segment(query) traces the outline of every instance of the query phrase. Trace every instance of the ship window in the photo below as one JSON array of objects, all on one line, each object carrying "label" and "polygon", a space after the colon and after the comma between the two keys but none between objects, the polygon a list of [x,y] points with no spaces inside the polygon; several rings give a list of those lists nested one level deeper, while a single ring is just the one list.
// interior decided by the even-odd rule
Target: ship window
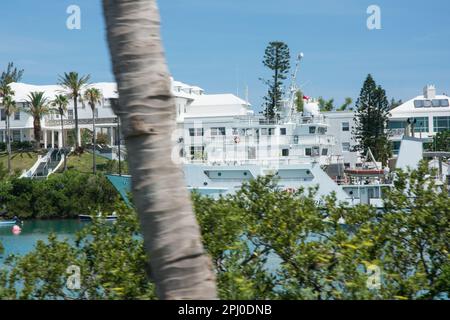
[{"label": "ship window", "polygon": [[312,154],[312,149],[310,148],[305,148],[305,155],[307,156],[311,156]]},{"label": "ship window", "polygon": [[346,142],[342,143],[342,151],[345,152],[349,152],[350,150],[350,144],[349,142]]},{"label": "ship window", "polygon": [[289,149],[282,149],[282,156],[285,157],[289,156]]},{"label": "ship window", "polygon": [[286,128],[280,128],[280,135],[286,135],[287,133],[287,132]]},{"label": "ship window", "polygon": [[322,156],[327,156],[328,154],[328,149],[327,148],[323,148],[322,151]]},{"label": "ship window", "polygon": [[328,131],[327,130],[325,127],[318,127],[317,129],[318,133],[323,135],[324,134]]},{"label": "ship window", "polygon": [[316,127],[309,127],[309,133],[311,134],[315,134],[316,131]]},{"label": "ship window", "polygon": [[350,130],[350,126],[349,122],[342,122],[342,131],[348,131]]},{"label": "ship window", "polygon": [[320,152],[319,147],[313,147],[312,152],[312,156],[319,156]]},{"label": "ship window", "polygon": [[424,100],[424,107],[428,108],[431,107],[432,107],[432,103],[431,100]]},{"label": "ship window", "polygon": [[232,128],[232,135],[239,135],[239,129],[237,128]]},{"label": "ship window", "polygon": [[221,172],[218,172],[218,175],[219,177],[223,175],[222,174]]},{"label": "ship window", "polygon": [[274,135],[275,131],[275,128],[262,128],[261,131],[261,135],[267,135],[271,136]]},{"label": "ship window", "polygon": [[211,136],[224,136],[225,134],[225,127],[219,127],[215,128],[211,128]]},{"label": "ship window", "polygon": [[436,99],[433,99],[432,102],[432,106],[435,107],[440,107],[440,100]]}]

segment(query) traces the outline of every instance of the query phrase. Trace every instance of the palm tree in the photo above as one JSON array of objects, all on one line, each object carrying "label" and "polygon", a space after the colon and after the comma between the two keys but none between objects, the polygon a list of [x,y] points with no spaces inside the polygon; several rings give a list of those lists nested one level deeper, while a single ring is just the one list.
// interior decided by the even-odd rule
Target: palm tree
[{"label": "palm tree", "polygon": [[0,97],[4,97],[4,96],[8,95],[9,89],[10,91],[9,85],[12,83],[20,81],[23,75],[24,71],[25,70],[18,70],[15,66],[14,68],[14,63],[10,62],[7,67],[6,71],[3,71],[1,75],[0,76]]},{"label": "palm tree", "polygon": [[66,95],[58,94],[60,95],[56,95],[52,103],[52,106],[56,107],[56,111],[57,111],[60,117],[61,128],[62,140],[61,138],[62,144],[62,148],[64,155],[64,171],[68,170],[67,169],[67,158],[66,160],[67,155],[65,149],[64,128],[64,116],[67,111],[67,107],[69,103],[69,101]]},{"label": "palm tree", "polygon": [[88,84],[90,79],[90,75],[85,75],[80,77],[77,72],[64,73],[64,75],[59,77],[58,84],[63,87],[63,88],[72,99],[74,104],[75,124],[76,146],[79,147],[81,146],[81,142],[78,133],[78,110],[77,108],[78,104],[78,100],[81,96],[81,94],[84,89]]},{"label": "palm tree", "polygon": [[97,173],[96,172],[96,157],[95,150],[96,140],[95,119],[95,108],[96,104],[100,103],[102,98],[102,94],[100,90],[96,88],[90,88],[88,89],[87,89],[84,95],[85,100],[87,101],[90,106],[92,111],[93,127],[93,151],[93,174]]},{"label": "palm tree", "polygon": [[139,216],[145,246],[159,298],[164,299],[213,299],[217,298],[215,278],[211,262],[202,245],[200,231],[193,211],[189,193],[185,186],[181,167],[174,162],[171,155],[173,146],[171,136],[175,129],[175,102],[171,92],[171,84],[160,37],[160,20],[156,0],[102,0],[113,69],[119,90],[119,103],[112,105],[116,114],[120,117],[128,151],[133,156],[128,159],[133,188],[133,197]]},{"label": "palm tree", "polygon": [[[13,113],[18,111],[16,104],[11,95],[7,95],[3,97],[3,107],[4,105],[6,120],[5,118],[6,124],[6,139],[7,143],[8,163],[8,171],[10,175],[11,173],[11,149],[10,128],[10,117]],[[9,94],[14,94],[13,91],[9,91]]]},{"label": "palm tree", "polygon": [[31,92],[28,96],[27,106],[25,110],[28,113],[33,116],[33,122],[35,142],[36,144],[35,148],[38,150],[40,149],[41,131],[41,118],[50,112],[49,104],[48,103],[48,99],[44,96],[45,92]]},{"label": "palm tree", "polygon": [[[8,170],[11,174],[11,153],[10,134],[9,130],[10,120],[8,115],[8,107],[9,109],[9,115],[16,111],[15,103],[11,97],[14,96],[14,93],[10,87],[10,84],[16,82],[20,81],[23,75],[24,70],[18,70],[12,62],[8,63],[6,71],[3,71],[0,76],[0,98],[2,98],[2,103],[5,109],[5,116],[6,114],[5,123],[5,136],[7,144],[8,160]],[[8,106],[5,104],[9,104]]]}]

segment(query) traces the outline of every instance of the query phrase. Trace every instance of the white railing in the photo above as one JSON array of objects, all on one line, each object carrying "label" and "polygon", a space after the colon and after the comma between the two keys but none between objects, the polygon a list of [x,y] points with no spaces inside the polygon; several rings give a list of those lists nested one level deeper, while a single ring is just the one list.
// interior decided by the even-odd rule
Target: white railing
[{"label": "white railing", "polygon": [[226,160],[216,160],[188,159],[184,159],[184,163],[191,164],[205,164],[213,166],[231,166],[252,165],[269,166],[287,165],[308,164],[316,162],[317,163],[320,161],[319,157],[315,158],[314,157],[304,156],[305,157],[300,157],[284,159],[279,158],[253,159],[248,159]]},{"label": "white railing", "polygon": [[28,170],[23,173],[20,177],[21,178],[32,178],[35,174],[37,169],[41,163],[48,163],[51,159],[51,155],[54,149],[50,149],[45,156],[38,156],[38,158],[34,165]]}]

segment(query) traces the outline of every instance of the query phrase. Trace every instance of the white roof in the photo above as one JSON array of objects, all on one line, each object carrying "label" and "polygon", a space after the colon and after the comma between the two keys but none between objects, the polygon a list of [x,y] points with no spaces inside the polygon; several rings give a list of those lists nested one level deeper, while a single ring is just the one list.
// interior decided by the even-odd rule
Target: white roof
[{"label": "white roof", "polygon": [[210,95],[201,95],[197,97],[196,98],[192,103],[191,106],[210,106],[219,105],[223,106],[230,105],[249,105],[247,102],[232,94],[212,94]]},{"label": "white roof", "polygon": [[[67,92],[59,85],[35,85],[24,83],[13,83],[9,85],[15,93],[14,97],[17,102],[23,102],[28,100],[28,96],[31,92],[38,91],[43,91],[48,99],[53,99],[57,94],[61,94]],[[88,86],[88,88],[94,87],[100,89],[104,98],[106,99],[113,98],[117,98],[118,96],[116,83],[112,82],[100,82],[98,83],[93,83]],[[196,92],[188,93],[184,91],[179,92],[174,90],[173,93],[176,97],[180,97],[188,99],[194,99],[201,97],[197,92],[204,92],[200,87],[192,86],[176,81],[172,80],[172,87],[174,88],[178,86],[184,89],[192,89]]]},{"label": "white roof", "polygon": [[[59,85],[34,85],[23,83],[13,83],[9,85],[15,94],[14,97],[17,102],[23,102],[28,100],[28,96],[31,92],[40,91],[44,92],[44,96],[49,99],[53,99],[57,94],[62,94],[67,92]],[[104,98],[106,99],[111,98],[117,98],[117,87],[115,83],[104,83],[94,83],[89,85],[88,88],[94,87],[100,89]]]},{"label": "white roof", "polygon": [[414,101],[417,100],[436,100],[445,99],[449,100],[450,98],[448,96],[444,95],[436,95],[435,98],[431,99],[427,99],[424,95],[421,95],[414,98],[391,110],[390,112],[392,115],[405,114],[418,113],[422,113],[426,112],[428,113],[437,112],[441,112],[443,111],[450,112],[450,106],[448,107],[428,107],[416,108],[414,105]]}]

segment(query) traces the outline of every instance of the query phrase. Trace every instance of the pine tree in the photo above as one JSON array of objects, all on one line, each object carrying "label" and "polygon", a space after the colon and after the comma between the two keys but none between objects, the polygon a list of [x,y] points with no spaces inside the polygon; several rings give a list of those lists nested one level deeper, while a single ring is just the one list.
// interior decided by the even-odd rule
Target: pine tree
[{"label": "pine tree", "polygon": [[290,52],[288,46],[282,42],[270,42],[265,51],[263,62],[264,66],[270,69],[273,73],[271,80],[263,80],[268,87],[267,95],[264,98],[264,114],[267,119],[275,119],[276,111],[279,109],[284,92],[283,87],[283,81],[287,78],[290,67]]},{"label": "pine tree", "polygon": [[355,139],[358,142],[357,149],[367,154],[369,147],[377,161],[380,161],[385,165],[391,153],[386,127],[389,115],[390,105],[386,96],[385,90],[380,86],[379,87],[369,73],[365,81],[359,97],[356,103],[355,125],[353,132]]}]

